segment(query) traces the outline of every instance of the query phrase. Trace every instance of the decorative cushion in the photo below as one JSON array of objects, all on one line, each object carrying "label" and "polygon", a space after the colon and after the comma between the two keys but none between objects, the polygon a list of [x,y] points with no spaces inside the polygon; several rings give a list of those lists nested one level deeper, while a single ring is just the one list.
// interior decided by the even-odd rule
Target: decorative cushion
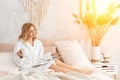
[{"label": "decorative cushion", "polygon": [[55,42],[55,44],[57,48],[57,49],[61,55],[62,58],[64,62],[70,65],[71,65],[76,68],[83,69],[91,69],[94,67],[92,65],[83,51],[79,42],[75,40],[65,40],[63,41],[59,41]]},{"label": "decorative cushion", "polygon": [[0,71],[14,72],[18,71],[18,68],[14,63],[12,55],[12,52],[0,52]]}]

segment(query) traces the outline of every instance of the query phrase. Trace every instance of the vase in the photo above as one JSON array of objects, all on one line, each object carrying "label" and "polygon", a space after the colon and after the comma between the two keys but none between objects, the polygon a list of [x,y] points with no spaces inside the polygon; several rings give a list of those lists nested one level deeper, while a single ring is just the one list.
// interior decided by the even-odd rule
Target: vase
[{"label": "vase", "polygon": [[100,46],[92,46],[91,49],[91,62],[94,63],[100,63],[101,61],[101,50]]}]

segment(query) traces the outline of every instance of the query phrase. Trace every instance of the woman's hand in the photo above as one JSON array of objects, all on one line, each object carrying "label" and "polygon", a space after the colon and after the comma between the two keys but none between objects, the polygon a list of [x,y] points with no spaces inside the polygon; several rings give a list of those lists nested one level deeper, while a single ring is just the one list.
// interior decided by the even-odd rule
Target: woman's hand
[{"label": "woman's hand", "polygon": [[53,53],[51,54],[53,58],[53,59],[58,58],[60,58],[60,54],[58,53]]},{"label": "woman's hand", "polygon": [[22,51],[20,49],[17,53],[17,55],[21,58],[23,58]]}]

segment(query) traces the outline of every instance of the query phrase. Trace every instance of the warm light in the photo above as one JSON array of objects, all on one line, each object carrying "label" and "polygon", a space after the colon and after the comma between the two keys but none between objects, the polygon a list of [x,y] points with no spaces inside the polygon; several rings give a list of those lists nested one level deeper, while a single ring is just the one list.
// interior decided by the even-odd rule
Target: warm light
[{"label": "warm light", "polygon": [[[120,13],[115,14],[117,13],[116,12],[120,11],[119,8],[120,10],[120,0],[79,0],[80,5],[79,3],[80,14],[79,17],[75,15],[72,15],[76,18],[78,19],[76,21],[80,24],[84,25],[87,29],[90,35],[90,36],[92,43],[93,46],[99,46],[100,42],[105,34],[111,26],[115,25],[119,20],[119,18],[120,18],[118,14]],[[82,14],[82,18],[81,16]]]},{"label": "warm light", "polygon": [[105,13],[107,8],[113,1],[114,0],[96,0],[96,14],[98,15],[102,13]]}]

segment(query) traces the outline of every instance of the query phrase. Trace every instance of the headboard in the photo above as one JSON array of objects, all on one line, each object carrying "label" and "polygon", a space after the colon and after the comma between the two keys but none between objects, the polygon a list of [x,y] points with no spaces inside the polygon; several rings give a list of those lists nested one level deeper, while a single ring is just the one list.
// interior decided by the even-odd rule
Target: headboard
[{"label": "headboard", "polygon": [[[45,49],[45,53],[50,52],[51,52],[55,53],[56,51],[55,41],[64,40],[69,40],[67,39],[40,39],[43,44],[43,45]],[[15,44],[9,43],[0,43],[0,52],[12,52],[14,48]]]},{"label": "headboard", "polygon": [[[56,48],[54,44],[55,40],[43,40],[42,38],[41,42],[42,41],[45,51],[45,53],[50,52],[56,53],[54,52],[56,52]],[[15,44],[7,43],[0,43],[0,52],[13,52]]]},{"label": "headboard", "polygon": [[9,52],[13,51],[14,47],[14,44],[6,43],[0,43],[0,52]]}]

